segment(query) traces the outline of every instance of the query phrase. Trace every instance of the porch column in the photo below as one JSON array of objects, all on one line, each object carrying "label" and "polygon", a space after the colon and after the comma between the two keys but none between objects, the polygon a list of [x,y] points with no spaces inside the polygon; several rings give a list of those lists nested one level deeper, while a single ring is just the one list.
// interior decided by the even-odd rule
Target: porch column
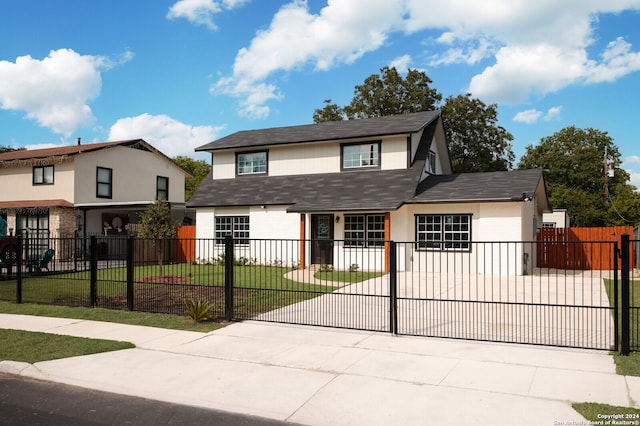
[{"label": "porch column", "polygon": [[385,241],[384,245],[385,255],[385,272],[389,272],[391,259],[390,258],[390,245],[389,241],[391,240],[391,233],[390,224],[391,226],[390,217],[390,212],[385,212],[384,217],[384,223],[385,235],[384,237]]},{"label": "porch column", "polygon": [[300,216],[300,266],[299,264],[300,269],[305,269],[306,265],[306,237],[305,239],[306,233],[306,214],[302,213]]}]

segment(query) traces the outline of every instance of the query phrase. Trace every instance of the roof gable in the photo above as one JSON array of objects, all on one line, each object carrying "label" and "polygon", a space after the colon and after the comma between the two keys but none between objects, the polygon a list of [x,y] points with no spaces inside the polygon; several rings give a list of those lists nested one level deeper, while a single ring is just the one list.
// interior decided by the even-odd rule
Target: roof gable
[{"label": "roof gable", "polygon": [[283,127],[244,131],[237,132],[197,148],[196,151],[213,151],[226,149],[249,148],[288,144],[371,137],[419,132],[432,122],[440,117],[440,111],[427,111],[423,112],[371,118],[319,123],[306,125]]},{"label": "roof gable", "polygon": [[124,147],[143,150],[155,154],[179,169],[187,176],[191,177],[191,174],[180,167],[177,163],[167,156],[142,139],[128,140],[87,144],[79,144],[67,146],[29,150],[11,151],[0,154],[0,167],[20,167],[25,165],[38,164],[44,164],[50,162],[63,161],[77,155],[117,147]]}]

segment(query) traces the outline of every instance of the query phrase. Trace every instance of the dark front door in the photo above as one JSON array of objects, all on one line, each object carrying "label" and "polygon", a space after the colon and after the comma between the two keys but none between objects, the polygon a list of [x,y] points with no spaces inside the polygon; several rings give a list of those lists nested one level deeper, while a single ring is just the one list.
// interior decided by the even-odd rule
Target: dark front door
[{"label": "dark front door", "polygon": [[333,236],[334,230],[333,225],[334,219],[334,215],[330,214],[319,214],[311,216],[311,258],[312,264],[324,264],[331,265],[333,262]]}]

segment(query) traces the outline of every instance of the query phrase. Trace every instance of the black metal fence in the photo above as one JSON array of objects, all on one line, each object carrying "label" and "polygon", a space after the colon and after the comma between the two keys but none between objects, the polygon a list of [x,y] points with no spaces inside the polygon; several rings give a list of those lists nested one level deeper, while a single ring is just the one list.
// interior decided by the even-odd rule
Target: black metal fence
[{"label": "black metal fence", "polygon": [[[185,300],[210,301],[214,316],[228,320],[245,319],[390,332],[398,334],[602,349],[640,350],[640,302],[635,302],[635,280],[630,279],[632,253],[638,253],[638,241],[618,243],[604,242],[575,242],[582,246],[559,252],[558,256],[581,252],[580,257],[611,255],[612,270],[553,268],[540,268],[536,259],[541,250],[537,242],[475,242],[453,247],[389,241],[371,247],[332,240],[319,261],[315,241],[275,240],[192,239],[186,242],[194,253],[188,261],[179,252],[184,240],[147,240],[136,238],[93,237],[86,239],[49,239],[49,248],[55,250],[55,255],[45,266],[42,262],[44,246],[34,252],[27,240],[19,240],[19,255],[15,264],[1,264],[0,299],[18,301],[177,314],[185,314]],[[577,264],[566,258],[568,266]]]}]

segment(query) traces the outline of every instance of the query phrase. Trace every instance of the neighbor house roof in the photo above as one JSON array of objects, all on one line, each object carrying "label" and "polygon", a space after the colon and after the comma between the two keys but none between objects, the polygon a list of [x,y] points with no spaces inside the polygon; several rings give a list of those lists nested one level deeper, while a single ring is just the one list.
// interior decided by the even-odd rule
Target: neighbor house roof
[{"label": "neighbor house roof", "polygon": [[58,147],[27,150],[21,150],[11,151],[0,154],[0,167],[5,166],[12,167],[25,165],[25,163],[42,162],[49,160],[66,158],[81,154],[119,146],[142,149],[156,154],[172,164],[184,172],[187,177],[192,175],[180,167],[177,163],[167,156],[142,139],[133,139],[119,141],[94,143],[88,144],[80,144]]},{"label": "neighbor house roof", "polygon": [[390,135],[416,133],[441,116],[439,111],[426,111],[421,112],[363,119],[359,119],[294,126],[242,131],[237,132],[197,148],[196,151],[211,151],[242,148],[255,148],[274,145],[348,139],[370,137],[378,137]]},{"label": "neighbor house roof", "polygon": [[60,199],[55,199],[51,200],[34,200],[12,201],[0,201],[0,210],[5,209],[18,209],[25,208],[48,207],[62,207],[73,208],[74,204],[66,200]]}]

